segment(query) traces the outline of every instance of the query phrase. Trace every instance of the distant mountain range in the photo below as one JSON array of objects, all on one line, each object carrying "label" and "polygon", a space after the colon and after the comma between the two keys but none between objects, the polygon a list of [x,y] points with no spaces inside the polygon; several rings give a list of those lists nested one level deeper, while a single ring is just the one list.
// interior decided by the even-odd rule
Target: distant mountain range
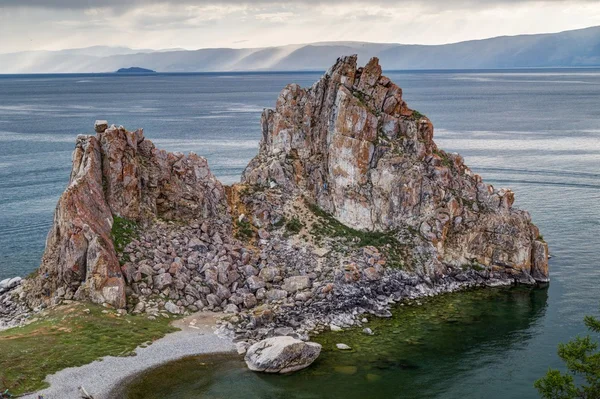
[{"label": "distant mountain range", "polygon": [[481,69],[543,67],[581,67],[600,66],[600,26],[557,33],[528,35],[506,36],[441,45],[410,45],[387,43],[345,42],[326,42],[263,48],[236,49],[222,48],[191,50],[176,49],[154,50],[98,46],[86,48],[55,51],[33,51],[5,54],[0,54],[0,73],[68,73],[111,72],[134,65],[160,72],[252,71],[324,70],[341,55],[358,54],[360,62],[364,63],[372,56],[379,56],[382,67],[388,70],[433,69]]}]

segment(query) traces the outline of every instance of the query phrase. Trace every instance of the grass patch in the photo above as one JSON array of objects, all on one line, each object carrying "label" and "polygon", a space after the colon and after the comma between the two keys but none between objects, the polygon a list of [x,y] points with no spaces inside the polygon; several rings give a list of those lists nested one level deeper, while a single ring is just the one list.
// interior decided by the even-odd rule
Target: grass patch
[{"label": "grass patch", "polygon": [[544,236],[541,234],[539,234],[537,238],[537,240],[542,242],[545,243],[546,241],[544,240]]},{"label": "grass patch", "polygon": [[370,97],[361,91],[357,90],[353,90],[352,93],[355,98],[357,98],[358,102],[363,106],[369,110],[369,111],[377,116],[381,115],[381,111],[377,109],[373,109],[369,104],[369,101]]},{"label": "grass patch", "polygon": [[284,226],[285,224],[286,226],[286,218],[283,216],[281,216],[272,226],[275,228],[279,228]]},{"label": "grass patch", "polygon": [[242,220],[237,220],[236,223],[236,230],[235,234],[236,238],[237,238],[241,240],[249,240],[253,238],[254,236],[254,230],[251,223],[247,220],[246,219]]},{"label": "grass patch", "polygon": [[460,268],[464,271],[466,271],[470,269],[477,271],[482,271],[486,270],[486,268],[477,262],[475,261],[472,262],[467,264],[463,264]]},{"label": "grass patch", "polygon": [[358,90],[353,90],[355,91],[352,91],[353,96],[358,99],[359,103],[364,106],[368,108],[367,103],[367,99],[364,93]]},{"label": "grass patch", "polygon": [[319,218],[319,221],[313,224],[312,234],[317,241],[321,241],[323,237],[329,237],[341,239],[347,245],[357,248],[372,246],[377,248],[386,255],[388,266],[400,268],[404,266],[403,246],[396,237],[396,231],[378,232],[357,230],[345,225],[337,220],[334,216],[324,211],[315,204],[307,202],[307,206],[313,214]]},{"label": "grass patch", "polygon": [[450,169],[452,169],[454,165],[448,154],[446,152],[439,150],[435,150],[434,153],[441,158],[441,161],[442,165]]},{"label": "grass patch", "polygon": [[296,234],[300,232],[303,227],[303,225],[297,217],[294,217],[288,221],[285,225],[287,231],[293,234]]},{"label": "grass patch", "polygon": [[426,116],[417,111],[418,110],[413,110],[412,115],[411,113],[411,118],[415,120],[418,120]]},{"label": "grass patch", "polygon": [[68,367],[82,366],[104,356],[130,356],[135,348],[145,342],[156,340],[177,329],[169,325],[170,320],[162,318],[152,321],[143,316],[128,315],[119,317],[112,311],[101,313],[105,309],[94,304],[76,303],[58,307],[50,310],[38,320],[26,326],[0,332],[0,392],[7,390],[14,395],[42,389],[48,385],[43,381],[46,376]]},{"label": "grass patch", "polygon": [[[138,237],[138,227],[135,222],[119,216],[113,216],[113,224],[111,232],[111,236],[116,250],[118,254],[122,254],[126,246],[134,239]],[[127,259],[122,259],[121,260],[123,264],[129,260]]]}]

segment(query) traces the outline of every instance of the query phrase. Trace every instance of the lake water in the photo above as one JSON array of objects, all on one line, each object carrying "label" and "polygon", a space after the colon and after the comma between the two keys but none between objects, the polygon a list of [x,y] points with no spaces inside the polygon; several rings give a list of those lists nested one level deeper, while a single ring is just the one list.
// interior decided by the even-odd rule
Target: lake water
[{"label": "lake water", "polygon": [[[358,334],[321,338],[328,348],[314,367],[292,377],[274,378],[245,373],[236,359],[216,360],[210,370],[231,370],[198,382],[203,388],[189,386],[198,376],[179,374],[188,367],[172,365],[161,373],[163,388],[178,375],[179,397],[198,397],[198,391],[215,398],[227,396],[228,387],[236,386],[237,397],[342,397],[346,399],[371,397],[502,398],[537,398],[531,383],[550,367],[560,366],[555,345],[585,331],[581,320],[585,314],[599,314],[600,296],[598,251],[600,238],[600,69],[576,70],[481,71],[455,72],[392,72],[386,74],[402,87],[409,106],[430,117],[436,127],[435,140],[443,150],[460,152],[469,166],[489,183],[515,190],[516,205],[529,210],[551,248],[551,283],[548,289],[525,293],[521,290],[460,294],[413,309],[396,311],[393,322],[372,321],[379,333],[370,342]],[[67,183],[75,135],[92,132],[94,119],[105,119],[132,129],[143,126],[147,137],[166,150],[193,151],[208,158],[212,171],[226,183],[234,182],[257,149],[260,133],[259,120],[262,107],[272,107],[281,88],[292,81],[307,87],[320,77],[320,73],[256,73],[252,74],[162,74],[143,76],[86,75],[0,76],[0,278],[27,274],[37,267],[57,199]],[[357,348],[346,355],[330,350],[331,341],[340,339]]]}]

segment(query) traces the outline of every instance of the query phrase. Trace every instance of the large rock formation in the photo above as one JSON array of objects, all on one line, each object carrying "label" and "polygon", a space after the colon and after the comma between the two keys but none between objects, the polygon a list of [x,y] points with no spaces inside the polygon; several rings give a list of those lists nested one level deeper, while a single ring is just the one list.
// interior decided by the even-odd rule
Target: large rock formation
[{"label": "large rock formation", "polygon": [[402,90],[383,75],[377,59],[373,57],[364,68],[357,68],[355,56],[341,58],[318,82],[307,90],[291,83],[280,93],[275,110],[265,110],[262,116],[262,139],[258,156],[252,160],[242,176],[245,183],[273,187],[279,186],[288,192],[303,195],[341,222],[355,229],[377,231],[413,231],[424,244],[418,244],[421,273],[428,275],[445,274],[448,266],[459,267],[476,264],[504,270],[524,281],[548,281],[547,248],[527,212],[513,209],[514,193],[509,190],[496,188],[486,184],[464,164],[461,155],[447,153],[437,147],[433,140],[433,126],[429,119],[408,107],[402,97]]},{"label": "large rock formation", "polygon": [[[309,90],[291,84],[280,93],[275,110],[265,110],[262,117],[263,134],[260,150],[244,172],[243,183],[224,188],[211,173],[204,158],[157,150],[140,130],[132,132],[98,121],[95,135],[78,137],[70,183],[59,201],[39,272],[19,287],[1,294],[0,320],[3,314],[18,322],[16,298],[26,297],[31,307],[71,299],[87,299],[155,317],[167,313],[179,314],[205,309],[236,314],[228,325],[241,340],[252,342],[279,334],[306,340],[312,331],[360,324],[361,313],[388,317],[390,303],[474,287],[548,281],[548,249],[527,212],[514,209],[512,191],[490,187],[464,165],[461,156],[440,151],[434,143],[432,122],[406,105],[400,88],[383,76],[375,58],[364,68],[356,67],[356,57],[343,57]],[[124,240],[118,238],[119,222],[136,223],[138,232]]]},{"label": "large rock formation", "polygon": [[205,218],[230,220],[223,187],[210,172],[206,160],[192,153],[187,156],[156,149],[152,142],[145,139],[142,130],[130,132],[121,127],[107,127],[97,123],[97,136],[79,136],[73,156],[73,164],[69,185],[61,197],[56,208],[53,226],[48,236],[41,266],[36,276],[27,285],[33,303],[48,301],[58,293],[58,297],[85,299],[98,303],[108,303],[121,309],[126,304],[125,283],[111,234],[114,216],[145,224],[156,218],[186,221]]}]

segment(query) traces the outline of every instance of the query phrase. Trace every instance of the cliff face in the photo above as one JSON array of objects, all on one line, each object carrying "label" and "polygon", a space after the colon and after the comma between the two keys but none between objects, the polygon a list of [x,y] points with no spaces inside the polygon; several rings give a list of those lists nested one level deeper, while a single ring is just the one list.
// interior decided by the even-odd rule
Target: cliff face
[{"label": "cliff face", "polygon": [[97,136],[79,136],[73,156],[72,172],[69,185],[61,197],[56,208],[53,227],[49,233],[41,266],[36,276],[26,283],[33,304],[49,301],[54,296],[70,299],[88,299],[97,303],[107,303],[122,309],[126,302],[125,282],[111,233],[115,215],[144,225],[156,218],[171,220],[191,220],[209,218],[230,220],[223,187],[214,177],[208,168],[207,161],[193,153],[187,156],[156,149],[151,141],[145,139],[142,130],[130,132],[122,128],[101,126],[97,127]]},{"label": "cliff face", "polygon": [[373,57],[364,68],[357,68],[355,56],[341,58],[310,90],[291,84],[280,93],[275,110],[265,110],[262,116],[262,139],[258,156],[251,161],[243,175],[244,183],[283,188],[287,191],[301,193],[344,224],[360,230],[389,231],[405,230],[416,231],[426,242],[419,249],[425,258],[421,265],[425,274],[444,274],[448,266],[459,267],[476,263],[513,274],[523,281],[548,281],[547,248],[527,212],[513,209],[514,193],[509,190],[495,188],[484,183],[479,175],[472,173],[458,154],[449,154],[437,148],[433,140],[433,126],[429,119],[410,109],[402,98],[402,90],[383,75],[377,59]]}]

